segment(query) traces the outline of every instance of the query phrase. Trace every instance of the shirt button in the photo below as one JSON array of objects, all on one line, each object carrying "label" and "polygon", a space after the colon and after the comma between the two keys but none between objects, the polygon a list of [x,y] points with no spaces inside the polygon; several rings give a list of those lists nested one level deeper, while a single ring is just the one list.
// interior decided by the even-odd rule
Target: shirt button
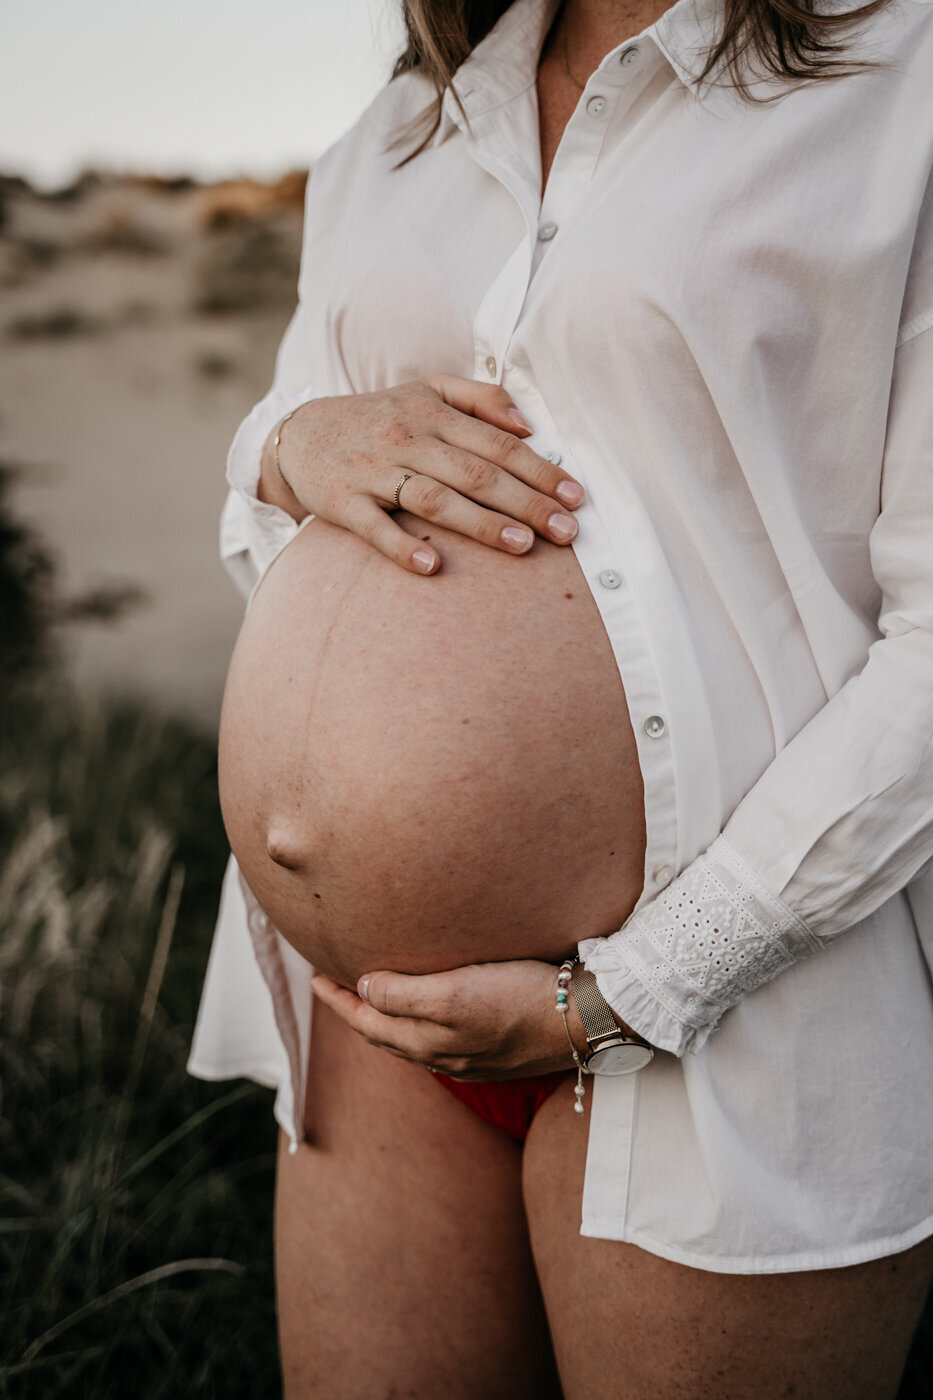
[{"label": "shirt button", "polygon": [[562,456],[560,452],[556,451],[550,451],[544,454],[543,453],[545,459],[555,466],[559,466],[562,460]]},{"label": "shirt button", "polygon": [[666,886],[671,880],[673,876],[673,868],[664,864],[653,872],[653,879],[656,884],[660,886]]},{"label": "shirt button", "polygon": [[550,241],[556,234],[558,230],[558,225],[552,221],[546,221],[539,226],[537,237],[541,241]]},{"label": "shirt button", "polygon": [[485,359],[485,369],[490,378],[495,378],[497,373],[497,363],[495,358],[490,355]]},{"label": "shirt button", "polygon": [[622,51],[619,57],[620,64],[624,66],[628,66],[637,61],[639,53],[639,47],[636,45],[628,47]]},{"label": "shirt button", "polygon": [[657,715],[653,715],[648,717],[644,723],[644,730],[648,737],[655,739],[662,737],[666,730],[666,724],[662,716]]},{"label": "shirt button", "polygon": [[607,102],[605,96],[595,95],[588,100],[586,107],[587,114],[592,118],[598,118],[602,116],[607,106]]},{"label": "shirt button", "polygon": [[599,580],[602,585],[609,589],[615,589],[621,586],[622,580],[621,575],[615,571],[610,569],[605,569],[599,575]]}]

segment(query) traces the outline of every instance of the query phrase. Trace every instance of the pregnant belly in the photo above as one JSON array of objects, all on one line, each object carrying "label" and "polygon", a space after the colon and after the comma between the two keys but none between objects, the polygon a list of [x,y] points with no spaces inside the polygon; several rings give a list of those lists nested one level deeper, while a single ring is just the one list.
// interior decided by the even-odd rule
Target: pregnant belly
[{"label": "pregnant belly", "polygon": [[474,962],[530,957],[559,960],[583,937],[610,932],[628,916],[642,888],[645,835],[642,783],[623,688],[603,625],[573,553],[539,540],[530,555],[516,559],[400,514],[400,522],[439,546],[443,572],[427,580],[404,572],[346,532],[316,519],[280,554],[254,599],[234,651],[224,700],[220,742],[221,801],[230,842],[248,884],[277,928],[314,965],[347,985],[377,967],[424,973]]}]

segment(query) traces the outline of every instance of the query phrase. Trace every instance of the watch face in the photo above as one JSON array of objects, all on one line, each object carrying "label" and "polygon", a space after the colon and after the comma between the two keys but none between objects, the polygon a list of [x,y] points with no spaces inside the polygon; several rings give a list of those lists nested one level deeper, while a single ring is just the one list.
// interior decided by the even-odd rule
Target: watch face
[{"label": "watch face", "polygon": [[623,1043],[603,1047],[595,1051],[587,1062],[587,1067],[591,1073],[599,1075],[622,1075],[641,1069],[653,1059],[653,1050],[649,1047],[637,1044]]}]

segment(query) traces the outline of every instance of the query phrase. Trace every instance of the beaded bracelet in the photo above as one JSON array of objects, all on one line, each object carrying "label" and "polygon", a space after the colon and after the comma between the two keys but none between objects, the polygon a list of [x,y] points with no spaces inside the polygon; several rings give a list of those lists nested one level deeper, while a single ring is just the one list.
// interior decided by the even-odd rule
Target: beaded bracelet
[{"label": "beaded bracelet", "polygon": [[577,1069],[577,1083],[574,1090],[575,1097],[574,1110],[579,1116],[585,1112],[582,1101],[585,1095],[585,1088],[583,1084],[583,1075],[587,1070],[574,1044],[567,1024],[568,1000],[571,988],[572,973],[576,958],[567,959],[561,964],[558,974],[556,992],[556,1010],[561,1015],[575,1065]]}]

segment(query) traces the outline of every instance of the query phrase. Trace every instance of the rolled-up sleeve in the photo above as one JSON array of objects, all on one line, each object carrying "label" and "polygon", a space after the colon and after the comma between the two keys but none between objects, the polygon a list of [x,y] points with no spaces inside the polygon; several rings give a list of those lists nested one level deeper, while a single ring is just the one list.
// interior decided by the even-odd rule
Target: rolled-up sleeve
[{"label": "rolled-up sleeve", "polygon": [[882,594],[878,639],[870,648],[866,664],[780,752],[736,808],[719,838],[654,900],[641,906],[618,932],[580,943],[580,954],[608,1001],[623,1019],[658,1046],[677,1055],[700,1049],[726,1009],[801,958],[817,953],[911,882],[933,859],[933,337],[933,313],[914,317],[896,351],[881,481],[881,509],[870,539],[872,570]]}]

